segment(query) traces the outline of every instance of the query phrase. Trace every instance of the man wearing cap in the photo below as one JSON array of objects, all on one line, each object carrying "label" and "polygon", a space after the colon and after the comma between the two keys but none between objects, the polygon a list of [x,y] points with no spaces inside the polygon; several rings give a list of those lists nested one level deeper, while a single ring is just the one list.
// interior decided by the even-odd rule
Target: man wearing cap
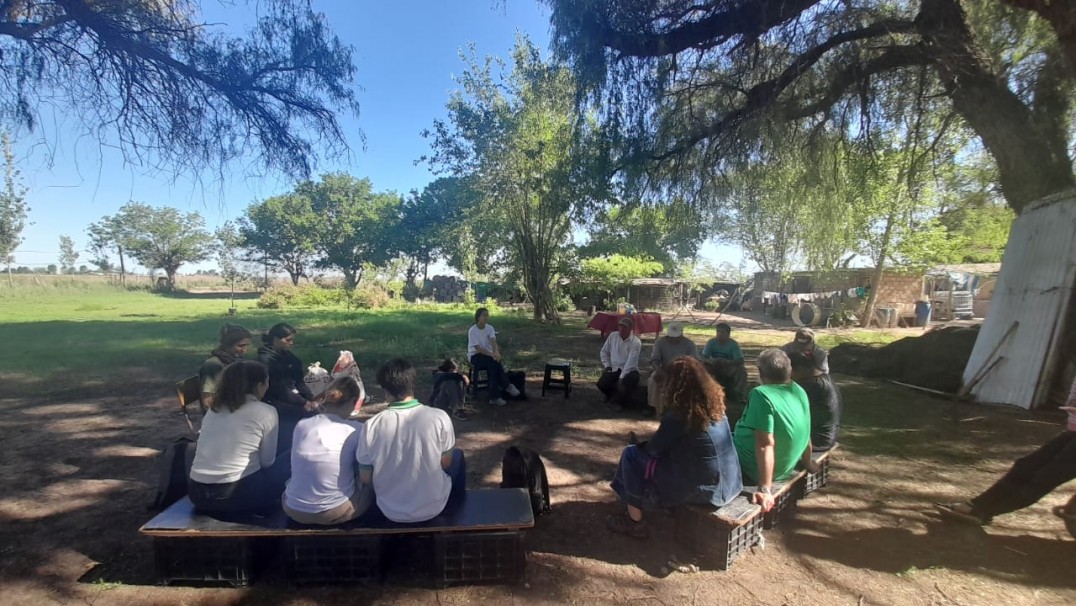
[{"label": "man wearing cap", "polygon": [[667,335],[660,337],[655,341],[650,358],[652,369],[648,385],[648,405],[655,414],[659,413],[658,406],[658,390],[664,377],[663,368],[673,360],[682,356],[687,356],[699,359],[698,351],[694,342],[684,336],[684,327],[683,323],[675,321],[669,323]]},{"label": "man wearing cap", "polygon": [[[748,390],[746,369],[742,352],[737,342],[730,338],[731,328],[727,323],[718,323],[716,327],[716,336],[708,341],[702,351],[702,358],[708,371],[723,388],[726,395],[726,405],[737,406],[741,408],[745,406]],[[730,416],[730,423],[734,423],[735,419]]]},{"label": "man wearing cap", "polygon": [[838,438],[842,405],[840,392],[829,376],[828,352],[816,344],[814,330],[805,327],[797,329],[794,341],[781,348],[791,359],[793,380],[802,387],[807,394],[810,405],[811,417],[811,440],[814,451],[824,451],[833,447]]},{"label": "man wearing cap", "polygon": [[633,320],[629,317],[622,317],[618,323],[618,331],[610,335],[601,349],[600,355],[603,371],[597,385],[600,391],[605,395],[608,405],[615,410],[621,410],[638,385],[640,379],[638,366],[641,349],[641,340],[633,334]]}]

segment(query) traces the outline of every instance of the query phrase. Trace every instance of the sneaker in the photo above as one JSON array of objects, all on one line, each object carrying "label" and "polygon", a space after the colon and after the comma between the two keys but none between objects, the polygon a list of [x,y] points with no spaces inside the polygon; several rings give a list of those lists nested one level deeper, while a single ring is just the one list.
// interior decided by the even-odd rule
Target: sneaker
[{"label": "sneaker", "polygon": [[632,520],[625,514],[609,515],[606,521],[607,529],[614,533],[629,536],[636,539],[643,540],[649,538],[649,530],[645,521],[636,522]]},{"label": "sneaker", "polygon": [[507,388],[506,387],[506,392],[512,397],[517,397],[521,395],[521,393],[517,387],[513,385],[509,384]]},{"label": "sneaker", "polygon": [[466,421],[469,419],[468,415],[461,411],[459,409],[450,415],[458,420],[462,421]]},{"label": "sneaker", "polygon": [[508,403],[504,399],[499,397],[490,400],[490,404],[497,406],[504,406]]}]

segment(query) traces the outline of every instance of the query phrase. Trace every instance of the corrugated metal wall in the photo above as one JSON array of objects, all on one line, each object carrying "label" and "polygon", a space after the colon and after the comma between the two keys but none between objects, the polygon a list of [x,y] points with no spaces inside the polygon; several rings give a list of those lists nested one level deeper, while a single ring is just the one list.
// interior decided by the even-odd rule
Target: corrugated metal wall
[{"label": "corrugated metal wall", "polygon": [[[968,384],[998,357],[1005,357],[970,391],[980,402],[1016,405],[1025,408],[1038,408],[1046,399],[1060,366],[1059,351],[1065,329],[1064,322],[1068,306],[1073,299],[1073,284],[1076,277],[1076,195],[1070,194],[1063,197],[1053,197],[1035,205],[1019,216],[1013,224],[991,306],[964,373],[964,384]],[[1013,322],[1020,324],[1012,330]]]}]

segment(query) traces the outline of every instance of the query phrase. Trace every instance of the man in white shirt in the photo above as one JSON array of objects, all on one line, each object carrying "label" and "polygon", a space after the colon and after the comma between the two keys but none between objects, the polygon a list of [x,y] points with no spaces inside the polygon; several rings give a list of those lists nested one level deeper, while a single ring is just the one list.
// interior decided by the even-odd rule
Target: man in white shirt
[{"label": "man in white shirt", "polygon": [[618,331],[610,335],[601,349],[600,355],[603,372],[597,383],[598,388],[606,397],[607,403],[611,409],[620,411],[638,385],[640,378],[638,365],[641,348],[641,340],[633,334],[633,324],[631,318],[625,317],[618,322]]},{"label": "man in white shirt", "polygon": [[502,396],[502,392],[507,392],[510,396],[515,397],[520,395],[520,391],[508,381],[507,374],[501,362],[501,354],[496,338],[496,332],[492,325],[488,324],[489,313],[487,308],[479,308],[475,313],[475,323],[468,331],[468,359],[475,371],[486,371],[489,379],[490,403],[501,407],[507,403]]},{"label": "man in white shirt", "polygon": [[397,357],[378,369],[377,381],[392,401],[388,408],[367,421],[360,437],[357,452],[361,483],[372,484],[378,508],[390,520],[403,523],[421,522],[434,518],[443,511],[451,495],[462,495],[465,489],[466,465],[462,451],[455,447],[454,429],[447,412],[423,405],[414,398],[416,375],[414,367],[406,360]]}]

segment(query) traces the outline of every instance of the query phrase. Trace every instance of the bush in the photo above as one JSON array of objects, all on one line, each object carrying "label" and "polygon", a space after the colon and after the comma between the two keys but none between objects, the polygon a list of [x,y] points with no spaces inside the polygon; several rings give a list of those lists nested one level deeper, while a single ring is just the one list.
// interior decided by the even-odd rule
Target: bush
[{"label": "bush", "polygon": [[378,286],[364,286],[352,292],[350,299],[351,306],[360,309],[376,309],[384,307],[390,302],[390,298],[387,292]]},{"label": "bush", "polygon": [[573,311],[577,308],[569,295],[565,293],[558,293],[556,297],[554,305],[557,312],[569,312]]},{"label": "bush", "polygon": [[713,312],[718,310],[720,306],[719,302],[715,300],[707,300],[703,305],[704,310]]},{"label": "bush", "polygon": [[267,309],[282,309],[292,307],[323,307],[343,304],[347,299],[347,294],[343,289],[335,288],[325,288],[315,284],[308,283],[297,286],[287,283],[274,285],[270,288],[258,299],[257,307]]}]

